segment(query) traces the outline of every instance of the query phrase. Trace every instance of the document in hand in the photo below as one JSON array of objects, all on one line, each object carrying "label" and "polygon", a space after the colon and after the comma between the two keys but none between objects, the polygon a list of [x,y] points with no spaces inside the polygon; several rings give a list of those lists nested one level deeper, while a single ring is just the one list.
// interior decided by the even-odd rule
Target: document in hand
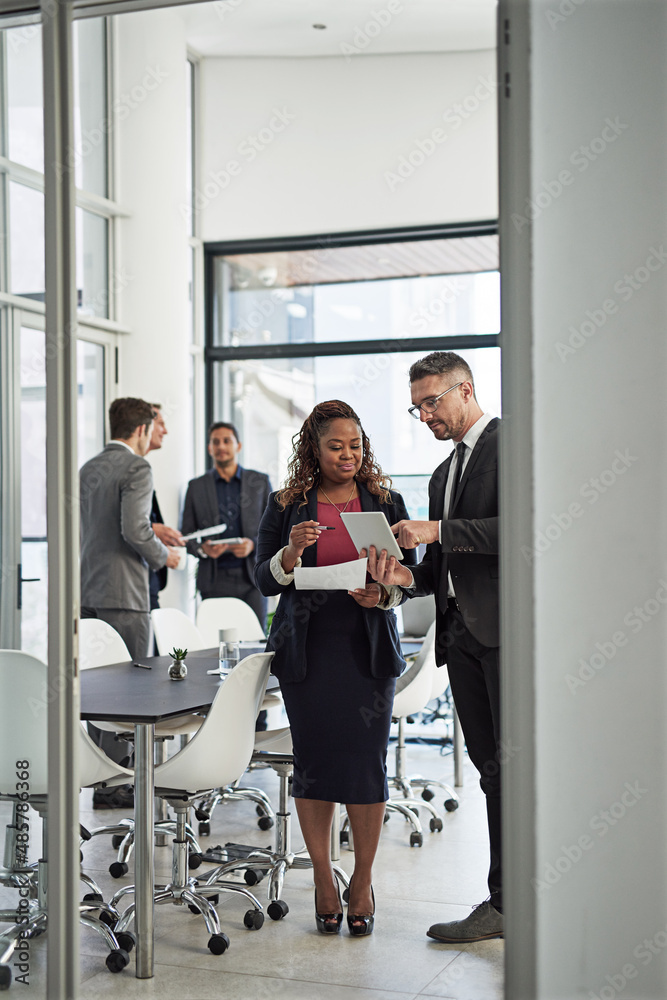
[{"label": "document in hand", "polygon": [[295,589],[300,590],[352,590],[365,587],[367,567],[367,559],[363,558],[343,563],[320,567],[296,567],[294,571]]}]

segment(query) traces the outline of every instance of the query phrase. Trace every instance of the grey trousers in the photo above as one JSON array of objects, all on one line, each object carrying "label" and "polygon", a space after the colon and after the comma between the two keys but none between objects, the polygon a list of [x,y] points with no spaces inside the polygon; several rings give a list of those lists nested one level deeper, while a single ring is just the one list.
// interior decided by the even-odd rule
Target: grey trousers
[{"label": "grey trousers", "polygon": [[[81,607],[81,618],[95,617],[107,622],[121,635],[133,660],[140,660],[149,655],[149,649],[151,626],[149,613],[122,609]],[[88,723],[88,730],[91,737],[107,756],[117,763],[132,755],[134,745],[124,740],[120,740],[112,733],[98,729],[93,723]]]}]

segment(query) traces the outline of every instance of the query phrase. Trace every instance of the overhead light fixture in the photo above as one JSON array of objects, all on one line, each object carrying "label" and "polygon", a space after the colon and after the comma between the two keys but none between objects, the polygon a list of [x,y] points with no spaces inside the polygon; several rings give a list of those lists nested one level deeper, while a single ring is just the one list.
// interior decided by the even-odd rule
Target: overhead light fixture
[{"label": "overhead light fixture", "polygon": [[317,30],[326,30],[327,26],[323,24],[319,23],[316,23],[312,25],[313,28]]}]

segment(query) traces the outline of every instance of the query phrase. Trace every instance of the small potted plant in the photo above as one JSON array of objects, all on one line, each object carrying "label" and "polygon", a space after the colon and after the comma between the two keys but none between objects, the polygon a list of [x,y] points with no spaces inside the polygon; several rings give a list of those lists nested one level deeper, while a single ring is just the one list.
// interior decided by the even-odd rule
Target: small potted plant
[{"label": "small potted plant", "polygon": [[188,669],[185,660],[188,650],[174,647],[169,655],[173,658],[168,670],[168,675],[170,679],[175,681],[182,680],[187,676]]}]

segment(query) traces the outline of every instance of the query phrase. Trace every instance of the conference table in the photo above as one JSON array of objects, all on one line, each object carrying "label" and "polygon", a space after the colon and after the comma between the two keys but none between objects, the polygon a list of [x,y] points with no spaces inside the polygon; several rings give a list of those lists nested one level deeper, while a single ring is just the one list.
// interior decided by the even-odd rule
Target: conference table
[{"label": "conference table", "polygon": [[[188,674],[182,682],[171,681],[168,677],[169,656],[146,657],[140,662],[150,669],[134,666],[133,660],[86,670],[81,673],[81,719],[88,721],[118,721],[128,724],[128,730],[134,729],[135,762],[135,800],[134,805],[135,833],[135,904],[136,978],[152,978],[154,970],[154,736],[157,723],[193,713],[208,711],[220,686],[221,678],[206,671],[218,668],[217,649],[190,651],[187,656]],[[263,651],[265,643],[241,643],[241,656]],[[277,688],[277,680],[271,677],[268,688]]]}]

